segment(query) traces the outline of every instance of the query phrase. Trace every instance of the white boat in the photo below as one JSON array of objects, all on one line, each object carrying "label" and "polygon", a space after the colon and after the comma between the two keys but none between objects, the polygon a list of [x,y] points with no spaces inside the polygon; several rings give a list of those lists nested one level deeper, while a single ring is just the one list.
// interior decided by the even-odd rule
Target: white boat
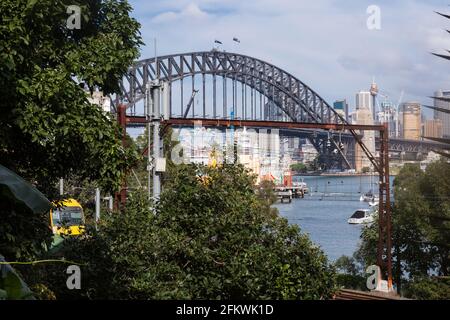
[{"label": "white boat", "polygon": [[372,193],[372,191],[370,191],[366,193],[365,194],[360,196],[360,201],[363,202],[379,202],[379,196]]},{"label": "white boat", "polygon": [[379,201],[378,199],[374,199],[376,200],[371,201],[368,203],[370,207],[375,207],[379,205]]},{"label": "white boat", "polygon": [[348,220],[349,225],[350,224],[363,224],[372,223],[374,220],[373,214],[371,210],[369,209],[359,209],[354,212],[354,213]]}]

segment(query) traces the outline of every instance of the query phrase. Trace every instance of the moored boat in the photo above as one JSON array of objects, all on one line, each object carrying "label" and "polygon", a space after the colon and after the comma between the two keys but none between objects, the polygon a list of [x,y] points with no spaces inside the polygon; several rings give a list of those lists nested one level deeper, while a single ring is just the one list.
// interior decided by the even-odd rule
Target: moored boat
[{"label": "moored boat", "polygon": [[354,213],[348,220],[349,225],[350,224],[364,224],[371,223],[374,221],[373,212],[369,209],[359,209],[354,212]]}]

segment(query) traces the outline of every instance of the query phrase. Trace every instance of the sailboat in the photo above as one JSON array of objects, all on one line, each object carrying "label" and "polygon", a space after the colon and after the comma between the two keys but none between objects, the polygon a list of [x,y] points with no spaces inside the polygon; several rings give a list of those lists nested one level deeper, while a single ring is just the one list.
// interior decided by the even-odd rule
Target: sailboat
[{"label": "sailboat", "polygon": [[370,187],[371,187],[370,191],[367,192],[360,196],[360,201],[363,202],[367,202],[378,203],[379,201],[379,196],[373,193],[373,188],[372,190],[373,184],[373,177],[374,176],[370,175]]}]

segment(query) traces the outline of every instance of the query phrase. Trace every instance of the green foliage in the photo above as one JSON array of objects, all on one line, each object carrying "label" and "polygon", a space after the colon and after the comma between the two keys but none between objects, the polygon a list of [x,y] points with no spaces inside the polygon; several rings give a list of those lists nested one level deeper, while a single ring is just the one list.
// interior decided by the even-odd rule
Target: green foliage
[{"label": "green foliage", "polygon": [[83,282],[81,292],[69,292],[63,287],[64,279],[56,279],[59,272],[46,270],[43,274],[50,275],[52,281],[45,284],[56,293],[58,298],[74,297],[136,299],[327,299],[335,290],[334,272],[321,250],[312,244],[306,235],[300,233],[297,226],[293,226],[270,210],[269,201],[256,192],[253,178],[243,167],[226,165],[215,168],[191,165],[182,165],[174,168],[159,202],[155,206],[155,214],[150,208],[145,196],[135,192],[130,199],[124,212],[110,217],[100,228],[99,232],[90,232],[83,237],[66,242],[63,254],[66,258],[88,264],[82,267]]},{"label": "green foliage", "polygon": [[323,160],[324,155],[320,155],[320,154],[316,156],[313,161],[307,163],[308,170],[311,171],[322,171],[323,169],[321,164],[324,162],[324,158]]},{"label": "green foliage", "polygon": [[[0,300],[12,300],[29,299],[33,299],[33,294],[14,269],[8,264],[0,264]],[[4,263],[5,261],[2,255],[0,255],[0,262]]]},{"label": "green foliage", "polygon": [[440,279],[436,278],[419,278],[412,281],[407,284],[404,289],[405,295],[406,296],[412,299],[429,300],[450,300],[450,278],[444,278]]},{"label": "green foliage", "polygon": [[[423,284],[424,279],[428,279],[430,271],[446,277],[449,273],[450,213],[450,183],[448,178],[450,174],[450,164],[443,161],[439,161],[430,165],[424,173],[417,165],[405,165],[394,181],[394,191],[395,201],[392,212],[393,266],[394,281],[401,292],[404,284],[408,288],[405,292],[406,296],[415,297],[414,290],[427,287],[444,288],[446,284],[434,285],[432,281],[429,286]],[[378,224],[376,220],[372,225],[364,228],[361,237],[363,241],[356,255],[360,257],[366,266],[370,265],[375,263],[378,234]],[[444,290],[450,290],[449,286]]]},{"label": "green foliage", "polygon": [[[265,180],[264,180],[260,182],[259,187],[257,193],[259,197],[267,206],[271,206],[272,204],[276,203],[277,199],[277,197],[274,191],[274,189],[275,185],[273,181]],[[275,209],[277,213],[277,208],[273,208],[274,211]]]},{"label": "green foliage", "polygon": [[366,282],[366,278],[365,271],[361,262],[359,258],[355,252],[354,257],[342,256],[335,261],[334,265],[338,273],[337,276],[337,282],[338,286],[343,288],[363,291],[367,291]]},{"label": "green foliage", "polygon": [[370,167],[363,167],[361,170],[362,173],[369,173],[370,171]]},{"label": "green foliage", "polygon": [[0,214],[1,218],[0,229],[0,252],[6,257],[7,261],[26,260],[32,259],[45,250],[46,246],[50,245],[51,241],[51,232],[49,226],[49,218],[46,212],[35,213],[22,202],[18,200],[6,186],[0,184]]},{"label": "green foliage", "polygon": [[[87,101],[87,95],[79,84],[86,84],[91,91],[98,89],[106,94],[118,92],[118,81],[138,54],[138,47],[141,43],[138,23],[128,16],[132,8],[124,1],[113,0],[103,1],[79,0],[75,1],[51,0],[36,1],[16,0],[5,0],[0,2],[0,93],[2,97],[0,104],[0,162],[34,183],[50,197],[57,178],[74,175],[99,181],[104,190],[117,190],[124,172],[134,155],[121,147],[119,130],[112,119],[102,113],[100,109]],[[69,16],[66,12],[68,4],[81,6],[82,23],[81,29],[69,30],[65,24]]]},{"label": "green foliage", "polygon": [[[87,94],[80,85],[85,85],[91,92],[98,89],[106,94],[118,92],[118,81],[138,54],[138,47],[141,43],[138,23],[129,16],[131,8],[126,1],[116,0],[69,0],[43,0],[39,1],[23,0],[1,0],[0,8],[0,163],[31,182],[51,200],[57,197],[56,181],[60,178],[94,181],[107,193],[117,190],[127,170],[137,157],[134,148],[124,149],[121,144],[120,130],[113,119],[103,113],[98,106],[90,105]],[[32,215],[21,208],[6,201],[2,193],[0,201],[2,218],[0,226],[0,247],[10,259],[21,259],[36,254],[36,248],[48,240],[48,217],[44,215]],[[80,5],[82,20],[81,29],[69,30],[66,22],[69,16],[66,11],[68,5]]]},{"label": "green foliage", "polygon": [[301,173],[306,173],[308,168],[307,167],[305,164],[301,163],[295,163],[297,164],[292,164],[290,168],[292,169],[290,170]]}]

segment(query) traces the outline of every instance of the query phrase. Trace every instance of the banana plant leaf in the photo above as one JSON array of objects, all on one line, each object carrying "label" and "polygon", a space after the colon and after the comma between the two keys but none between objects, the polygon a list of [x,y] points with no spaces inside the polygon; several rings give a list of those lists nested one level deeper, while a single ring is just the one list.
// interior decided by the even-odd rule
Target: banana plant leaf
[{"label": "banana plant leaf", "polygon": [[51,204],[47,198],[39,191],[29,183],[19,176],[12,171],[1,165],[0,166],[0,186],[6,187],[13,195],[17,200],[23,203],[35,213],[43,213],[49,211],[51,207]]},{"label": "banana plant leaf", "polygon": [[0,262],[3,264],[0,264],[0,300],[23,300],[21,299],[33,300],[35,299],[32,292],[27,285],[21,278],[17,273],[9,264],[5,264],[5,258],[0,254]]}]

